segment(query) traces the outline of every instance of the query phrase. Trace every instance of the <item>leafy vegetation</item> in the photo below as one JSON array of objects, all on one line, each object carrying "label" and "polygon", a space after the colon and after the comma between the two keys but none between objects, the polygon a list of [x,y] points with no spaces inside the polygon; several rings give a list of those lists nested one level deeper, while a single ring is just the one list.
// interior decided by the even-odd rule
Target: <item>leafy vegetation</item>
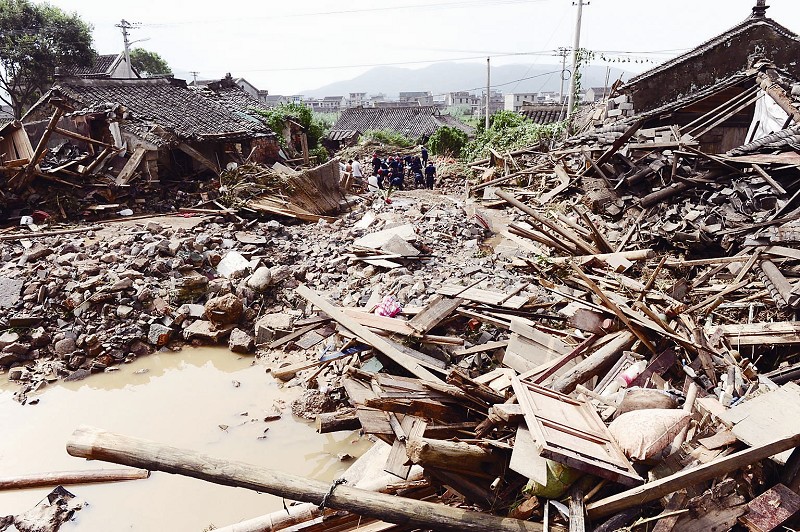
[{"label": "leafy vegetation", "polygon": [[309,150],[312,150],[320,146],[320,141],[324,136],[332,123],[328,123],[329,118],[322,118],[322,115],[315,113],[308,107],[304,105],[296,103],[287,103],[265,111],[257,110],[260,114],[266,118],[266,122],[273,131],[278,134],[279,142],[285,147],[285,140],[281,134],[288,118],[302,125],[306,132],[308,139]]},{"label": "leafy vegetation", "polygon": [[401,134],[390,130],[370,130],[363,133],[363,139],[376,141],[384,144],[406,148],[413,146],[415,143],[410,140]]},{"label": "leafy vegetation", "polygon": [[171,75],[172,71],[168,64],[159,54],[140,48],[134,48],[130,53],[131,66],[143,77],[148,77],[160,75]]},{"label": "leafy vegetation", "polygon": [[96,56],[92,43],[91,26],[80,19],[76,13],[69,14],[58,8],[45,3],[33,3],[28,0],[0,0],[0,100],[11,106],[17,119],[52,85],[56,67],[68,70],[75,67],[90,66]]},{"label": "leafy vegetation", "polygon": [[434,154],[456,156],[460,153],[469,140],[465,132],[459,129],[447,126],[443,126],[436,131],[430,138],[428,143],[431,150]]},{"label": "leafy vegetation", "polygon": [[544,125],[536,124],[527,120],[521,114],[503,110],[496,113],[490,117],[490,125],[487,131],[483,124],[479,124],[477,136],[466,144],[461,152],[461,156],[465,161],[470,162],[489,156],[488,148],[492,148],[499,152],[510,151],[534,145],[554,138],[564,132],[565,122]]}]

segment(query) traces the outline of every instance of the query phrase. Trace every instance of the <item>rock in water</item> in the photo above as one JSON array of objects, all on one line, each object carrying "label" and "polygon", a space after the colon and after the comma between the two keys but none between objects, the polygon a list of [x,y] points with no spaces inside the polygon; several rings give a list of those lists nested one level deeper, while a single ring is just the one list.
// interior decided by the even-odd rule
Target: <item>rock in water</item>
[{"label": "rock in water", "polygon": [[246,332],[236,327],[231,333],[228,344],[230,351],[238,353],[248,353],[254,348],[254,340],[252,336]]}]

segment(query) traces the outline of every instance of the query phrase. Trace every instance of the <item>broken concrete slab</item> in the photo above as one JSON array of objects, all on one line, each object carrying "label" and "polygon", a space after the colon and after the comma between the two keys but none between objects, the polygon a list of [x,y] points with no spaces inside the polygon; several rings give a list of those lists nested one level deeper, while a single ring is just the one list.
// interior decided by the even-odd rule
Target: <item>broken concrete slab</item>
[{"label": "broken concrete slab", "polygon": [[414,241],[417,237],[416,228],[414,224],[406,224],[395,227],[386,229],[365,235],[355,240],[353,245],[359,247],[365,247],[375,249],[379,249],[385,244],[391,240],[393,236],[397,236],[406,241]]}]

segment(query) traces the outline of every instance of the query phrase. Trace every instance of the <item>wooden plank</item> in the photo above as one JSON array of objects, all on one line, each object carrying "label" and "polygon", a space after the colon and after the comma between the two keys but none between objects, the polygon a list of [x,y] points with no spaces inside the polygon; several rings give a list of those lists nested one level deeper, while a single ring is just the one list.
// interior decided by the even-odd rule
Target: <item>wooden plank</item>
[{"label": "wooden plank", "polygon": [[751,532],[770,532],[776,529],[795,515],[800,508],[800,496],[782,484],[777,484],[751,501],[747,505],[748,510],[740,519],[741,523],[745,525]]},{"label": "wooden plank", "polygon": [[494,341],[481,344],[465,349],[455,351],[453,355],[458,357],[490,351],[503,348],[509,344],[508,340],[503,340],[501,341]]},{"label": "wooden plank", "polygon": [[410,327],[419,334],[424,334],[434,328],[443,320],[450,316],[464,301],[460,298],[446,298],[439,295],[435,295],[422,311],[412,318],[409,322]]},{"label": "wooden plank", "polygon": [[453,296],[458,295],[458,297],[471,301],[518,310],[528,303],[529,298],[521,296],[514,296],[503,302],[507,294],[480,289],[472,287],[465,291],[463,286],[453,285],[444,285],[437,290],[438,294],[449,296]]},{"label": "wooden plank", "polygon": [[542,346],[548,350],[553,352],[557,355],[562,355],[571,351],[571,347],[553,335],[547,334],[535,328],[521,319],[512,317],[510,330],[525,338]]},{"label": "wooden plank", "polygon": [[525,422],[523,421],[518,424],[514,446],[509,465],[510,469],[531,480],[543,485],[547,485],[547,460],[540,456],[543,448],[533,437]]},{"label": "wooden plank", "polygon": [[[780,388],[758,396],[725,411],[723,415],[723,421],[733,425],[731,431],[736,438],[745,443],[752,446],[761,445],[777,438],[789,436],[800,432],[800,387],[791,381]],[[779,464],[785,464],[791,453],[787,451],[772,458]]]},{"label": "wooden plank", "polygon": [[516,333],[512,333],[510,337],[508,346],[505,353],[505,358],[514,355],[521,357],[532,365],[528,367],[536,367],[545,364],[562,355],[561,353],[548,349],[540,344],[524,337]]},{"label": "wooden plank", "polygon": [[526,423],[535,441],[542,448],[540,455],[579,470],[629,486],[643,482],[617,444],[593,407],[585,402],[575,400],[562,394],[515,377],[512,381],[512,386],[524,413]]},{"label": "wooden plank", "polygon": [[319,294],[305,285],[297,286],[296,292],[319,308],[333,319],[379,351],[418,378],[435,382],[441,379],[423,367],[414,359],[396,348],[383,338],[369,330],[350,317],[340,308],[332,304]]},{"label": "wooden plank", "polygon": [[719,477],[774,455],[796,447],[800,444],[800,434],[796,434],[789,437],[782,438],[760,446],[746,449],[693,468],[660,479],[589,504],[587,510],[589,517],[594,519],[610,515],[625,509],[644,504],[684,488]]},{"label": "wooden plank", "polygon": [[737,439],[733,432],[727,429],[716,433],[709,437],[699,439],[698,442],[709,450],[712,450],[731,445],[736,443]]},{"label": "wooden plank", "polygon": [[389,454],[384,470],[389,473],[403,479],[407,479],[411,468],[411,464],[407,455],[406,442],[413,439],[418,439],[423,437],[427,424],[426,420],[415,416],[405,415],[400,423],[401,434],[397,434]]},{"label": "wooden plank", "polygon": [[716,333],[723,334],[733,346],[770,345],[791,345],[800,344],[800,321],[784,321],[780,322],[764,322],[745,324],[715,325],[705,328],[706,335],[711,337]]},{"label": "wooden plank", "polygon": [[759,165],[755,163],[750,164],[767,182],[779,195],[786,195],[787,191]]},{"label": "wooden plank", "polygon": [[137,147],[129,158],[120,172],[117,176],[116,181],[116,185],[127,185],[131,177],[140,164],[146,152],[145,148],[141,147]]},{"label": "wooden plank", "polygon": [[178,146],[179,149],[191,157],[200,164],[210,170],[218,176],[220,171],[216,165],[208,159],[201,153],[192,147],[185,143],[180,143]]}]

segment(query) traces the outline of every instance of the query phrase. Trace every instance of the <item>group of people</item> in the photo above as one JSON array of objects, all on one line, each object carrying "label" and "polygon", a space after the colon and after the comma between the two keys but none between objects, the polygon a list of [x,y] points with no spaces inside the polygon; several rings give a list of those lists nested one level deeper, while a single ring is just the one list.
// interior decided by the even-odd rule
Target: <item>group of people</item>
[{"label": "group of people", "polygon": [[406,187],[406,178],[413,178],[414,188],[424,188],[433,189],[436,175],[436,169],[432,161],[428,160],[429,155],[426,148],[422,145],[420,155],[415,156],[409,155],[402,157],[398,155],[381,158],[377,153],[373,154],[371,163],[373,170],[372,175],[368,180],[370,189],[376,188],[381,189],[394,188],[402,190]]}]

